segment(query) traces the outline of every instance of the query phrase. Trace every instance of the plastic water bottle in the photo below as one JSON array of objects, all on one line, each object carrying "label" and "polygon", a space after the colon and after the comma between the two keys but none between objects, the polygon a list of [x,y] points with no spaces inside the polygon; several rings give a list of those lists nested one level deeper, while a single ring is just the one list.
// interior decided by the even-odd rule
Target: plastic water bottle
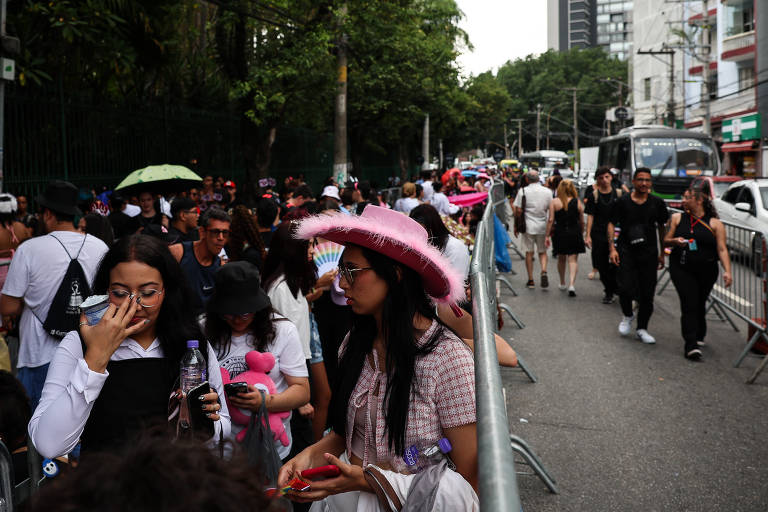
[{"label": "plastic water bottle", "polygon": [[191,417],[188,404],[186,398],[188,392],[207,380],[207,372],[206,363],[201,353],[198,348],[199,344],[198,340],[189,340],[187,343],[187,350],[180,363],[180,383],[183,396],[180,404],[179,419],[179,426],[185,430],[191,428]]},{"label": "plastic water bottle", "polygon": [[447,438],[441,438],[438,442],[427,445],[413,445],[406,449],[403,455],[403,460],[406,465],[406,472],[413,474],[417,473],[430,466],[435,465],[446,459],[450,462],[447,454],[452,450],[452,446],[450,442]]},{"label": "plastic water bottle", "polygon": [[207,380],[207,369],[206,362],[198,348],[199,344],[198,340],[189,340],[187,343],[187,350],[181,361],[180,368],[180,381],[182,392],[186,395],[189,391]]}]

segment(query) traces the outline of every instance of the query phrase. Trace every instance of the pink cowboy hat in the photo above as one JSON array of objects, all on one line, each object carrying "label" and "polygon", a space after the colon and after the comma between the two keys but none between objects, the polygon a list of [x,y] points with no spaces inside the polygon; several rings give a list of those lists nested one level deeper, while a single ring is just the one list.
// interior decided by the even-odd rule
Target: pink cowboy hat
[{"label": "pink cowboy hat", "polygon": [[399,262],[417,271],[422,277],[426,293],[437,302],[452,304],[464,297],[464,289],[461,276],[452,267],[448,259],[437,249],[428,243],[428,233],[418,222],[399,212],[374,205],[367,205],[361,216],[353,216],[338,212],[326,213],[302,219],[295,234],[297,238],[310,239],[316,236],[341,244],[353,244],[371,249]]}]

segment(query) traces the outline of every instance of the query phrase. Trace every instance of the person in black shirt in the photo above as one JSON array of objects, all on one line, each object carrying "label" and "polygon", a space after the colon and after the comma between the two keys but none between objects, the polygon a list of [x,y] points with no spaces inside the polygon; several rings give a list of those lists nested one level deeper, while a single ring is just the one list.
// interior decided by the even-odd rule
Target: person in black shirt
[{"label": "person in black shirt", "polygon": [[617,199],[623,195],[623,190],[612,187],[612,178],[610,170],[607,166],[602,166],[595,173],[595,187],[589,189],[585,196],[585,211],[587,215],[587,234],[585,240],[585,245],[591,248],[592,266],[598,270],[601,281],[604,287],[604,296],[602,300],[604,304],[613,303],[615,294],[617,290],[616,275],[616,267],[609,262],[609,249],[607,235],[607,228],[613,203]]},{"label": "person in black shirt", "polygon": [[[664,267],[664,252],[658,250],[658,242],[664,238],[665,228],[669,215],[666,205],[663,200],[650,194],[651,184],[651,170],[643,167],[636,170],[633,177],[633,191],[629,194],[625,194],[614,202],[607,230],[610,262],[619,267],[618,276],[619,295],[623,317],[619,325],[619,332],[623,337],[630,333],[633,316],[632,301],[637,300],[639,307],[636,330],[636,337],[647,344],[655,344],[655,339],[647,331],[648,323],[653,311],[653,299],[657,278],[656,270]],[[615,225],[621,228],[617,246],[614,245]]]},{"label": "person in black shirt", "polygon": [[172,220],[167,232],[179,242],[191,242],[199,240],[198,220],[199,216],[199,211],[195,201],[189,198],[179,196],[174,199],[171,204],[171,212]]},{"label": "person in black shirt", "polygon": [[124,198],[118,195],[113,194],[110,198],[110,205],[112,212],[107,216],[112,226],[115,240],[133,234],[139,229],[140,225],[137,219],[124,213],[126,202]]},{"label": "person in black shirt", "polygon": [[683,196],[683,206],[686,211],[672,215],[669,231],[664,240],[664,244],[673,248],[670,257],[669,273],[680,298],[681,322],[685,358],[698,361],[702,355],[700,347],[705,346],[704,339],[706,332],[706,302],[719,274],[718,258],[724,267],[723,283],[727,288],[732,283],[731,264],[726,243],[725,227],[720,221],[707,193],[688,189]]}]

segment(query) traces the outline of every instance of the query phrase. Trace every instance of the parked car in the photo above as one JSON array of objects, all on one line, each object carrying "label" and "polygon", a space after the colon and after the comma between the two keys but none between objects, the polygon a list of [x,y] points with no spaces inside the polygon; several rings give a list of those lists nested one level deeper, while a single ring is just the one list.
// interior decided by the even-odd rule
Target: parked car
[{"label": "parked car", "polygon": [[690,187],[697,190],[707,187],[710,192],[710,198],[713,200],[721,197],[732,183],[743,180],[743,177],[739,176],[711,176],[703,175],[695,178]]},{"label": "parked car", "polygon": [[[750,264],[760,276],[762,264],[763,243],[768,235],[768,178],[757,178],[736,181],[732,183],[721,197],[712,200],[721,220],[725,221],[728,244],[730,250],[738,252],[749,257]],[[738,226],[748,231],[733,228],[732,225]]]}]

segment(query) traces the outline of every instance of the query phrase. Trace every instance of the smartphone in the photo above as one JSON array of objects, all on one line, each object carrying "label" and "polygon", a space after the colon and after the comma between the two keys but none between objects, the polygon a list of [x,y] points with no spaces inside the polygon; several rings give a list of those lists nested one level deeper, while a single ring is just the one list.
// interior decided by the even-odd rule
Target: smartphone
[{"label": "smartphone", "polygon": [[186,398],[189,409],[192,428],[196,435],[212,437],[215,431],[214,426],[214,421],[206,416],[206,412],[202,408],[203,403],[199,397],[212,392],[209,383],[205,381],[188,392]]},{"label": "smartphone", "polygon": [[324,478],[330,478],[338,476],[341,474],[339,467],[335,465],[327,465],[325,466],[317,467],[302,471],[300,474],[301,477],[312,480],[316,480]]},{"label": "smartphone", "polygon": [[248,384],[245,382],[233,382],[224,384],[224,388],[225,394],[229,397],[231,397],[239,394],[248,392]]}]

